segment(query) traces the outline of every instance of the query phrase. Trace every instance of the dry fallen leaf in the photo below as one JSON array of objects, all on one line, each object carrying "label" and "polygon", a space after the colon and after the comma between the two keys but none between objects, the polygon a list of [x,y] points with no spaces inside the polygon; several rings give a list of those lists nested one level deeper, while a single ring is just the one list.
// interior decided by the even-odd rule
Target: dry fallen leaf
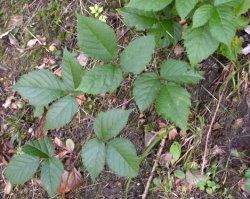
[{"label": "dry fallen leaf", "polygon": [[84,54],[80,54],[77,58],[81,66],[86,66],[88,61],[88,57]]},{"label": "dry fallen leaf", "polygon": [[61,148],[66,148],[65,144],[57,137],[55,137],[54,141],[55,145],[56,145]]},{"label": "dry fallen leaf", "polygon": [[242,54],[247,55],[250,53],[250,44],[249,44],[243,49],[242,50]]},{"label": "dry fallen leaf", "polygon": [[170,164],[173,157],[174,156],[170,153],[164,153],[166,154],[162,154],[160,157],[160,158],[159,162],[161,166],[165,166],[166,164]]},{"label": "dry fallen leaf", "polygon": [[147,132],[149,133],[145,133],[144,140],[146,149],[149,145],[150,145],[155,138],[156,137],[156,133],[154,132]]},{"label": "dry fallen leaf", "polygon": [[190,185],[195,186],[200,182],[206,180],[208,177],[206,175],[202,175],[199,171],[192,171],[192,172],[189,170],[187,170],[186,173],[186,180],[189,184]]},{"label": "dry fallen leaf", "polygon": [[35,44],[39,41],[36,39],[32,39],[27,42],[27,47],[31,47],[35,46]]},{"label": "dry fallen leaf", "polygon": [[81,106],[86,102],[86,98],[85,95],[80,95],[76,97],[77,102],[79,106]]},{"label": "dry fallen leaf", "polygon": [[174,49],[174,53],[176,56],[180,56],[184,51],[184,48],[180,45],[176,45]]},{"label": "dry fallen leaf", "polygon": [[245,32],[249,34],[250,36],[250,25],[249,25],[245,28]]},{"label": "dry fallen leaf", "polygon": [[53,44],[49,46],[49,51],[52,52],[56,49],[56,48]]},{"label": "dry fallen leaf", "polygon": [[65,194],[70,192],[74,190],[78,187],[80,186],[81,182],[81,175],[74,167],[73,170],[69,173],[68,171],[64,171],[60,185],[57,191],[59,195],[60,194]]},{"label": "dry fallen leaf", "polygon": [[175,139],[176,137],[177,135],[178,137],[178,133],[176,129],[174,129],[170,131],[168,135],[168,139],[171,141]]},{"label": "dry fallen leaf", "polygon": [[14,96],[8,96],[10,97],[6,97],[8,98],[6,99],[4,104],[2,104],[2,108],[3,106],[6,110],[9,106],[10,107],[12,100],[13,98],[14,100]]},{"label": "dry fallen leaf", "polygon": [[72,152],[74,150],[75,146],[75,144],[72,139],[67,139],[66,142],[66,147],[69,152]]},{"label": "dry fallen leaf", "polygon": [[55,75],[59,76],[57,77],[62,77],[62,71],[63,70],[59,69],[55,71]]},{"label": "dry fallen leaf", "polygon": [[4,190],[4,194],[9,195],[11,192],[12,188],[12,184],[8,181],[6,181],[6,184]]}]

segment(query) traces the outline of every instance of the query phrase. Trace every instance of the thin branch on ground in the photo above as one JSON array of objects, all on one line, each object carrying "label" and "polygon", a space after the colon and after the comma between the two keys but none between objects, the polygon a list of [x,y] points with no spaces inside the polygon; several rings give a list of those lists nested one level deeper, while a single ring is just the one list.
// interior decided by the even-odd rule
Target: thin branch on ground
[{"label": "thin branch on ground", "polygon": [[164,147],[166,140],[167,136],[165,136],[162,140],[160,144],[160,148],[158,150],[157,155],[155,161],[155,162],[151,171],[150,176],[148,179],[144,192],[142,195],[142,199],[146,199],[149,189],[150,184],[153,178],[153,175],[158,164],[160,157],[162,153],[162,151]]},{"label": "thin branch on ground", "polygon": [[209,140],[212,130],[213,125],[214,125],[217,114],[223,98],[226,90],[227,86],[228,83],[231,78],[231,74],[229,70],[228,73],[226,81],[220,95],[217,106],[216,107],[215,111],[213,115],[211,123],[210,123],[208,131],[206,136],[205,147],[203,157],[201,168],[201,174],[204,174],[204,170],[207,162],[208,148],[208,144]]}]

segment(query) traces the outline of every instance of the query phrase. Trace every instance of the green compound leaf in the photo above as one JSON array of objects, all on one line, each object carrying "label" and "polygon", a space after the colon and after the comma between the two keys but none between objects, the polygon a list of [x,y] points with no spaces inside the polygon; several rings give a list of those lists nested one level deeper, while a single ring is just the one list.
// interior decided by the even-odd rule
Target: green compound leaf
[{"label": "green compound leaf", "polygon": [[44,188],[48,193],[50,197],[51,197],[56,194],[58,188],[60,184],[64,170],[64,167],[60,160],[54,157],[52,157],[44,162],[44,164],[41,170],[41,180]]},{"label": "green compound leaf", "polygon": [[18,82],[13,86],[14,90],[18,91],[21,95],[23,98],[28,99],[30,104],[36,106],[45,106],[47,105],[54,100],[55,100],[64,95],[65,86],[64,85],[62,81],[52,73],[46,70],[42,70],[38,71],[34,71],[22,76]]},{"label": "green compound leaf", "polygon": [[236,33],[236,29],[235,20],[232,19],[233,14],[234,15],[233,11],[230,7],[224,6],[218,6],[220,7],[216,7],[211,18],[209,22],[209,26],[211,34],[215,39],[227,45],[230,45],[231,42]]},{"label": "green compound leaf", "polygon": [[110,139],[114,137],[125,127],[128,120],[129,115],[131,112],[130,110],[114,109],[108,111],[99,113],[95,120],[94,125],[94,129],[95,133],[98,137],[98,138],[102,140],[106,140]]},{"label": "green compound leaf", "polygon": [[136,102],[141,112],[142,112],[150,106],[154,101],[159,92],[161,85],[161,83],[159,77],[154,73],[144,73],[137,78],[134,83],[133,94],[134,97]]},{"label": "green compound leaf", "polygon": [[12,184],[22,184],[24,183],[32,177],[36,171],[39,165],[39,158],[25,154],[21,154],[23,155],[16,155],[12,158],[7,167],[4,174]]},{"label": "green compound leaf", "polygon": [[179,23],[175,22],[173,23],[172,21],[166,20],[167,21],[157,23],[149,30],[148,35],[151,35],[155,37],[155,40],[157,47],[162,48],[167,47],[172,44],[175,44],[180,40],[182,31],[182,27]]},{"label": "green compound leaf", "polygon": [[100,174],[104,167],[105,161],[105,155],[106,157],[105,148],[105,144],[101,141],[97,139],[93,139],[89,141],[83,146],[81,154],[83,164],[86,169],[90,174],[92,181],[95,182],[96,177]]},{"label": "green compound leaf", "polygon": [[131,72],[135,74],[137,74],[141,73],[152,58],[153,52],[154,52],[155,44],[154,37],[152,36],[148,36],[144,37],[141,37],[136,39],[130,43],[129,44],[122,53],[120,63],[121,63],[121,67],[124,72]]},{"label": "green compound leaf", "polygon": [[29,143],[24,145],[22,148],[22,151],[29,155],[36,156],[42,158],[48,158],[53,156],[54,154],[54,149],[50,139],[48,137],[44,137],[44,138],[38,141],[33,140],[29,141]]},{"label": "green compound leaf", "polygon": [[184,44],[187,51],[187,54],[191,64],[194,65],[207,58],[212,54],[215,52],[219,45],[219,42],[215,39],[212,36],[207,27],[201,27],[199,28],[191,29],[187,29],[184,36]]},{"label": "green compound leaf", "polygon": [[158,1],[152,0],[130,0],[129,5],[128,3],[127,7],[130,7],[145,11],[158,11],[163,9],[170,4],[173,0],[156,0]]},{"label": "green compound leaf", "polygon": [[213,6],[209,4],[206,4],[198,8],[195,12],[193,16],[193,24],[192,28],[196,28],[204,25],[208,22],[212,15],[214,10],[214,7]]},{"label": "green compound leaf", "polygon": [[111,60],[116,56],[118,48],[117,40],[116,36],[114,32],[108,25],[97,19],[92,18],[88,17],[78,16],[78,45],[82,51],[91,57],[97,59],[105,61],[109,61]]},{"label": "green compound leaf", "polygon": [[138,175],[139,167],[139,159],[136,154],[136,150],[134,145],[128,140],[121,138],[115,138],[115,139],[108,143],[107,146],[107,162],[111,170],[118,175],[123,176],[130,177],[134,177]]},{"label": "green compound leaf", "polygon": [[154,12],[140,10],[133,8],[126,7],[118,9],[118,12],[123,16],[125,24],[131,27],[135,27],[138,30],[143,30],[151,28],[154,24],[158,22],[158,20],[159,20],[157,16]]},{"label": "green compound leaf", "polygon": [[64,51],[62,63],[62,78],[64,82],[68,89],[73,90],[78,87],[81,81],[83,74],[83,69],[81,65],[80,65],[78,61],[75,57],[73,53],[71,53],[65,49]]},{"label": "green compound leaf", "polygon": [[70,96],[66,96],[61,99],[57,101],[50,106],[48,111],[46,117],[45,129],[47,130],[59,128],[65,125],[69,122],[70,122],[74,115],[77,113],[78,109],[78,105],[76,99]]},{"label": "green compound leaf", "polygon": [[161,66],[161,70],[160,71],[161,77],[162,77],[167,80],[173,82],[180,84],[190,83],[194,84],[199,82],[203,78],[200,73],[197,72],[192,69],[191,68],[191,67],[187,62],[171,59],[162,64]]},{"label": "green compound leaf", "polygon": [[181,145],[176,141],[174,142],[173,143],[170,148],[170,153],[172,154],[172,158],[171,163],[173,164],[180,158],[181,154]]},{"label": "green compound leaf", "polygon": [[189,108],[191,104],[190,96],[188,92],[183,88],[177,85],[173,85],[169,84],[167,86],[163,86],[160,91],[158,97],[157,95],[156,104],[156,108],[157,112],[165,118],[176,124],[176,125],[182,129],[186,129],[187,125],[188,118],[189,112]]},{"label": "green compound leaf", "polygon": [[106,64],[108,65],[103,65],[97,66],[94,68],[84,73],[81,83],[77,89],[77,91],[81,91],[85,93],[92,94],[99,94],[107,92],[113,92],[120,84],[122,80],[122,73],[121,69],[114,65]]},{"label": "green compound leaf", "polygon": [[175,6],[178,13],[181,18],[184,19],[192,10],[196,5],[198,2],[198,0],[176,0],[175,2]]}]

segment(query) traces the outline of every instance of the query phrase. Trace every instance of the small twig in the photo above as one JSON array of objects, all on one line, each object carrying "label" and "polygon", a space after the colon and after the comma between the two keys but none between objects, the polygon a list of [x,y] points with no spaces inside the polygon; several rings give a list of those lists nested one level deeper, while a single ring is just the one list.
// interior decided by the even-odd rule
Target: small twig
[{"label": "small twig", "polygon": [[152,169],[151,172],[150,176],[148,180],[143,194],[142,195],[142,199],[146,199],[146,195],[147,196],[150,184],[153,178],[153,175],[158,164],[158,162],[162,153],[162,151],[164,147],[167,136],[165,136],[162,140],[160,144],[160,147],[157,153],[156,159]]},{"label": "small twig", "polygon": [[205,173],[204,172],[205,167],[207,162],[208,148],[208,143],[212,130],[212,128],[214,124],[217,114],[223,98],[226,88],[228,83],[231,78],[230,72],[230,70],[226,81],[218,101],[218,103],[216,107],[216,109],[212,118],[212,120],[209,126],[209,127],[206,137],[205,147],[204,152],[203,159],[201,167],[201,174]]}]

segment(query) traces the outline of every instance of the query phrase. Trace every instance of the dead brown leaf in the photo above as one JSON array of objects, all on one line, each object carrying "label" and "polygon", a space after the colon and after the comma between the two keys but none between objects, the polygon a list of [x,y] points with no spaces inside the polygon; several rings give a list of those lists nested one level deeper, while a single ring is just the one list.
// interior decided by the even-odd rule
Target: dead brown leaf
[{"label": "dead brown leaf", "polygon": [[165,153],[161,155],[160,158],[159,162],[161,166],[165,166],[166,164],[170,164],[173,157],[174,156],[170,153]]},{"label": "dead brown leaf", "polygon": [[64,148],[65,150],[66,147],[64,143],[57,137],[55,137],[54,141],[55,145],[56,145],[61,148]]},{"label": "dead brown leaf", "polygon": [[168,135],[168,139],[171,141],[175,139],[178,135],[178,133],[176,129],[174,127],[174,129],[170,131]]},{"label": "dead brown leaf", "polygon": [[81,106],[86,102],[86,98],[85,95],[80,95],[76,97],[77,102],[79,106]]},{"label": "dead brown leaf", "polygon": [[7,179],[4,190],[4,194],[9,195],[11,193],[12,187],[12,185]]},{"label": "dead brown leaf", "polygon": [[184,51],[184,48],[180,45],[176,45],[174,49],[174,53],[177,57],[181,55]]},{"label": "dead brown leaf", "polygon": [[84,54],[80,54],[77,58],[78,61],[81,66],[86,66],[89,58]]},{"label": "dead brown leaf", "polygon": [[147,132],[149,133],[145,133],[144,140],[146,149],[149,145],[150,145],[155,138],[156,137],[156,133],[154,132]]},{"label": "dead brown leaf", "polygon": [[69,173],[68,171],[64,171],[62,178],[62,180],[57,192],[62,195],[70,192],[74,190],[80,186],[81,182],[81,175],[74,167],[73,170]]},{"label": "dead brown leaf", "polygon": [[6,110],[9,106],[10,107],[12,100],[13,98],[14,100],[14,96],[8,96],[10,97],[6,97],[8,98],[6,99],[4,104],[2,104],[2,108],[3,106]]}]

